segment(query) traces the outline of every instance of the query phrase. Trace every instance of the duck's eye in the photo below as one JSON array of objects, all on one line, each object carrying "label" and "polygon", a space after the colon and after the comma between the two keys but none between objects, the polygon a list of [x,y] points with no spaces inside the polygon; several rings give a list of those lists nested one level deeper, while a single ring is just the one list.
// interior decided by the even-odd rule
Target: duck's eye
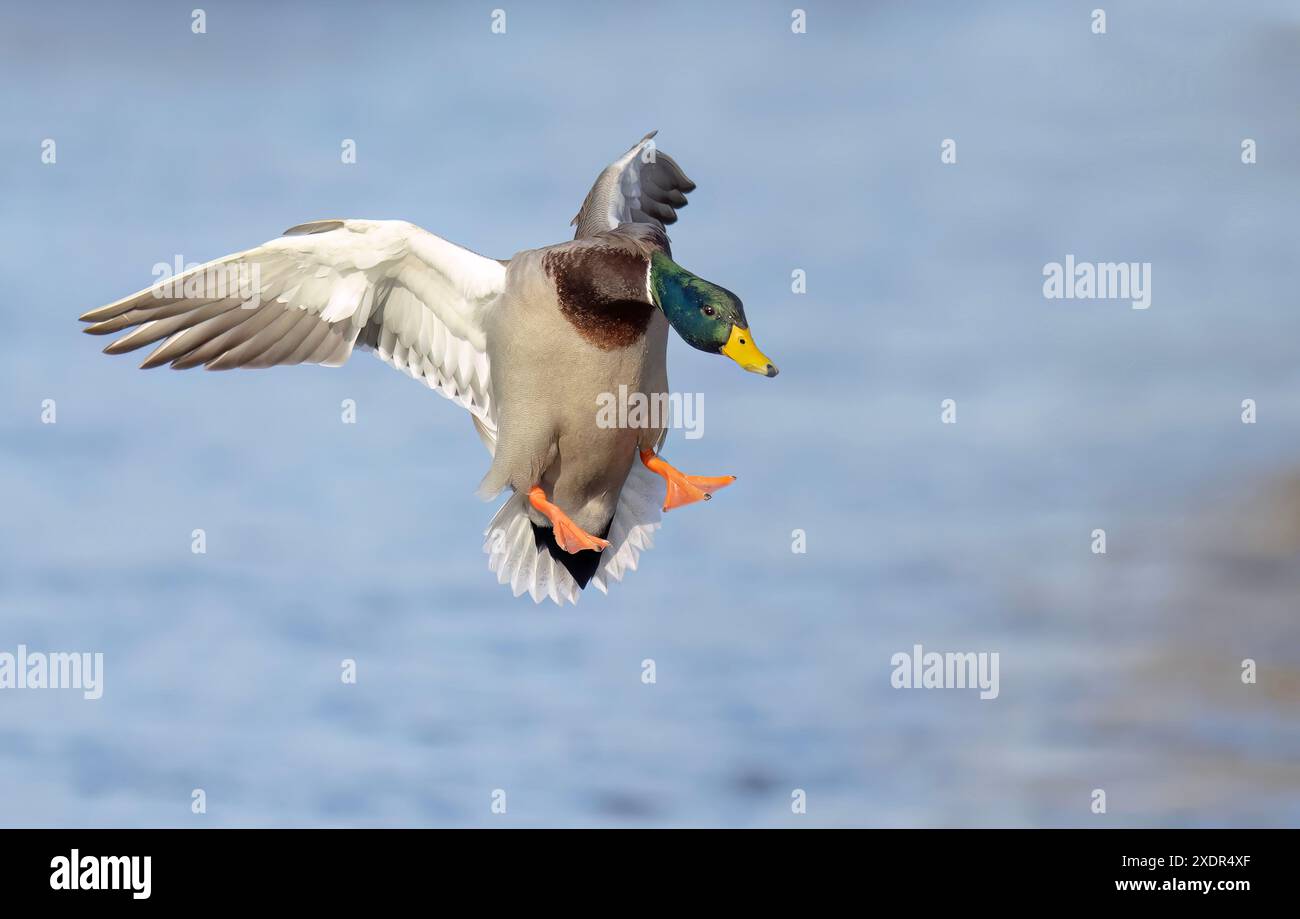
[{"label": "duck's eye", "polygon": [[708,305],[704,305],[703,310],[704,314],[711,317],[715,315],[715,311],[713,307]]}]

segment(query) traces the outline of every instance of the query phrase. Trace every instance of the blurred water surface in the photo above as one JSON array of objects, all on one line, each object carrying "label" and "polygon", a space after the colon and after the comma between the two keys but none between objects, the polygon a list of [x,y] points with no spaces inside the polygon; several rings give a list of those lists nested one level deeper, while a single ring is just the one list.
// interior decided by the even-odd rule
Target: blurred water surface
[{"label": "blurred water surface", "polygon": [[[897,4],[812,6],[806,35],[793,35],[782,4],[511,5],[505,36],[477,6],[228,3],[208,8],[208,34],[191,35],[188,4],[7,6],[0,44],[0,176],[6,346],[0,402],[0,649],[104,651],[106,694],[0,692],[0,825],[1293,825],[1300,820],[1300,655],[1295,612],[1300,319],[1294,280],[1300,17],[1293,3],[1110,3],[1106,36],[1091,34],[1091,3]],[[705,437],[669,440],[668,456],[687,471],[740,475],[720,500],[671,514],[641,569],[611,593],[563,610],[513,599],[487,572],[479,535],[492,511],[471,495],[487,458],[461,411],[364,355],[345,366],[225,374],[140,372],[77,331],[76,315],[150,283],[154,263],[215,258],[319,216],[402,217],[495,257],[560,240],[597,171],[650,128],[700,186],[672,234],[678,261],[738,292],[781,377],[765,381],[673,341],[673,388],[705,394]],[[928,649],[999,651],[1002,694],[891,690],[889,656],[920,642]],[[1079,260],[1152,262],[1153,305],[1042,298],[1042,265],[1071,253]],[[1239,681],[1244,657],[1258,660],[1259,685]],[[1087,810],[1094,787],[1109,795],[1105,818]],[[939,164],[942,139],[957,140],[958,164]],[[791,814],[791,789],[808,791],[808,815]],[[358,685],[339,682],[342,659],[358,661]],[[1242,399],[1258,401],[1259,424],[1240,423]],[[1088,551],[1094,527],[1109,534],[1104,558]],[[341,139],[357,140],[358,163],[340,164]],[[1258,141],[1259,163],[1239,162],[1244,137]],[[208,792],[208,814],[189,813],[193,788]],[[938,423],[945,398],[958,401],[958,424]],[[42,139],[57,140],[57,165],[40,164]],[[57,400],[58,424],[39,423],[43,399]],[[508,790],[508,814],[489,813],[495,788]],[[341,400],[357,402],[358,424],[339,423]],[[190,554],[193,528],[207,531],[208,554]],[[807,270],[808,293],[791,294],[792,269]],[[807,531],[807,554],[790,552],[792,530]],[[640,682],[645,658],[657,662],[657,684]]]}]

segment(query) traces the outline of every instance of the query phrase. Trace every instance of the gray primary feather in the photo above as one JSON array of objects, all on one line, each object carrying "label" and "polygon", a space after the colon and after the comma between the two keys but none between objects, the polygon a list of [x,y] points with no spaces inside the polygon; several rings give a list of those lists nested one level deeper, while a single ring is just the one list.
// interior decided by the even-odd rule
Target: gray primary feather
[{"label": "gray primary feather", "polygon": [[601,172],[571,224],[576,226],[575,239],[580,239],[611,230],[623,223],[652,224],[662,229],[677,220],[676,209],[687,206],[686,194],[697,188],[672,157],[654,147],[652,140],[658,131],[652,131],[620,158]]}]

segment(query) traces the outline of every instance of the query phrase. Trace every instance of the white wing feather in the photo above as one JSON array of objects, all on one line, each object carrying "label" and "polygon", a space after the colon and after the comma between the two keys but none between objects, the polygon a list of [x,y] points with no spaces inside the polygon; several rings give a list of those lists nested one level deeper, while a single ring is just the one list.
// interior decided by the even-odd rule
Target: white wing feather
[{"label": "white wing feather", "polygon": [[[465,407],[491,429],[495,429],[483,319],[504,288],[504,264],[467,250],[405,221],[333,220],[303,224],[256,248],[212,261],[83,316],[93,335],[133,329],[105,350],[114,354],[161,342],[143,365],[223,369],[303,363],[342,364],[356,347],[373,350],[386,362]],[[205,280],[221,277],[251,279],[253,290],[234,290],[234,282],[214,286]]]}]

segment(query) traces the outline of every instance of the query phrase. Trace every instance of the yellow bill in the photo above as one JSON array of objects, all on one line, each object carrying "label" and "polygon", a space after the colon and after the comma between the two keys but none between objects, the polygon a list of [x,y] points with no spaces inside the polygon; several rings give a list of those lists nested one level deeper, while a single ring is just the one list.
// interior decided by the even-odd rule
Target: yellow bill
[{"label": "yellow bill", "polygon": [[775,377],[779,370],[755,345],[748,329],[733,325],[728,340],[720,351],[747,371],[762,374],[768,377]]}]

